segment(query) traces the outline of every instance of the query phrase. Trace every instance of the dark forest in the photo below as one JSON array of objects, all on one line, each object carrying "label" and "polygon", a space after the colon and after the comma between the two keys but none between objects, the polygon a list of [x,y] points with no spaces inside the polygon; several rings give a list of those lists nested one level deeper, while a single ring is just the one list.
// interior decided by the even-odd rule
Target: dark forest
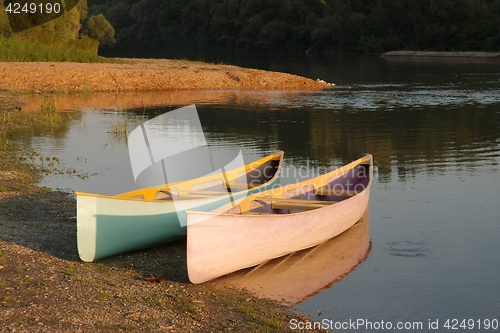
[{"label": "dark forest", "polygon": [[500,0],[282,0],[128,0],[89,0],[89,15],[103,14],[114,27],[116,44],[112,47],[126,49],[156,49],[167,45],[181,48],[206,49],[220,48],[248,52],[350,52],[379,53],[393,50],[472,51],[500,51]]}]

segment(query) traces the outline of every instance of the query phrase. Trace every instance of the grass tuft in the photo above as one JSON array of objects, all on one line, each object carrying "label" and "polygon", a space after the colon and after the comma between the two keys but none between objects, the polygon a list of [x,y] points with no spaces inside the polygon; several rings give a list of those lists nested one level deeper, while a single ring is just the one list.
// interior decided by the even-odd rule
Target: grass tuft
[{"label": "grass tuft", "polygon": [[126,116],[122,116],[116,118],[109,121],[108,126],[109,132],[117,137],[126,137],[129,131],[129,124],[128,120]]}]

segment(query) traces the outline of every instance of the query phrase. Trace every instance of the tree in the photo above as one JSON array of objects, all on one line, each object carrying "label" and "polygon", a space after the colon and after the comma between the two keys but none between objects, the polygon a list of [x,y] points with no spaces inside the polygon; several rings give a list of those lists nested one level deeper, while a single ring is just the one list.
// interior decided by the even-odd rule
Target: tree
[{"label": "tree", "polygon": [[81,8],[77,5],[63,15],[57,18],[46,23],[42,24],[42,28],[52,34],[58,37],[59,41],[66,42],[78,39],[79,35],[79,31],[81,27],[81,21],[85,18],[86,14],[86,1],[82,1],[79,3],[85,3],[85,7]]},{"label": "tree", "polygon": [[500,42],[498,19],[500,15],[500,0],[272,0],[89,0],[89,15],[104,14],[115,29],[118,46],[124,49],[158,50],[158,45],[173,45],[184,48],[222,48],[235,50],[271,52],[277,50],[300,52],[313,48],[325,51],[346,51],[379,52],[404,49],[421,50],[497,50]]},{"label": "tree", "polygon": [[0,0],[0,37],[6,36],[8,37],[12,32],[12,31],[8,17],[6,10],[5,12],[4,1]]},{"label": "tree", "polygon": [[97,15],[94,15],[89,18],[83,31],[83,34],[89,37],[98,41],[104,45],[112,45],[116,43],[114,36],[115,32],[113,26],[109,22],[102,13]]}]

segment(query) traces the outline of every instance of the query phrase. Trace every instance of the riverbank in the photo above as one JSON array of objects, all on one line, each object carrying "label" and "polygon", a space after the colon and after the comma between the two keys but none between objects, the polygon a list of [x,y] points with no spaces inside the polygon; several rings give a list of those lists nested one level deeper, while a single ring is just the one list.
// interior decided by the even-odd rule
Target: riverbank
[{"label": "riverbank", "polygon": [[51,118],[42,118],[43,114],[32,114],[20,111],[17,105],[16,96],[0,92],[0,325],[5,331],[20,332],[98,332],[130,331],[151,332],[218,332],[229,330],[240,332],[288,332],[290,319],[311,320],[293,312],[291,308],[277,302],[258,298],[246,290],[209,283],[194,285],[188,282],[187,275],[185,241],[179,241],[154,248],[125,254],[102,260],[98,263],[84,263],[79,260],[76,243],[75,198],[65,193],[51,191],[36,185],[42,176],[42,170],[22,157],[31,154],[23,147],[8,141],[9,133],[13,128],[30,130],[31,124],[46,121],[46,126],[58,126]]},{"label": "riverbank", "polygon": [[500,60],[500,53],[486,52],[444,52],[422,51],[392,51],[384,53],[380,56],[385,57],[395,57],[418,58],[426,58],[449,59],[471,59],[494,60]]},{"label": "riverbank", "polygon": [[320,80],[314,80],[290,74],[243,68],[237,66],[178,60],[156,59],[122,59],[125,63],[65,63],[19,62],[0,62],[0,89],[19,92],[56,92],[67,93],[90,92],[143,91],[176,90],[318,90],[330,88],[332,85]]}]

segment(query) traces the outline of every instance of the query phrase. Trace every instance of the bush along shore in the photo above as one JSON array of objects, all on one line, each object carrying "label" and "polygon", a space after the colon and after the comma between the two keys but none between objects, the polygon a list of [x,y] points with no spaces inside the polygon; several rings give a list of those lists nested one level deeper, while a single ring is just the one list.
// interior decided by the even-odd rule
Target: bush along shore
[{"label": "bush along shore", "polygon": [[0,61],[30,62],[33,61],[45,62],[52,61],[54,62],[61,61],[87,63],[99,63],[120,62],[111,58],[98,57],[97,52],[90,50],[84,50],[75,46],[61,45],[49,45],[33,40],[28,42],[19,38],[6,38],[0,36],[0,50],[3,50],[0,54]]},{"label": "bush along shore", "polygon": [[57,118],[57,112],[47,101],[39,114],[29,114],[20,112],[14,95],[0,92],[0,325],[3,331],[22,332],[100,332],[123,331],[168,332],[288,332],[291,320],[307,321],[311,319],[293,312],[291,308],[276,302],[258,298],[247,291],[228,286],[217,286],[211,283],[191,285],[187,278],[185,240],[142,251],[138,251],[109,258],[96,263],[83,263],[78,258],[76,240],[76,207],[74,197],[66,193],[52,191],[36,186],[46,170],[30,162],[33,152],[9,140],[12,130],[30,130],[35,123],[50,127],[63,125],[67,118]]}]

